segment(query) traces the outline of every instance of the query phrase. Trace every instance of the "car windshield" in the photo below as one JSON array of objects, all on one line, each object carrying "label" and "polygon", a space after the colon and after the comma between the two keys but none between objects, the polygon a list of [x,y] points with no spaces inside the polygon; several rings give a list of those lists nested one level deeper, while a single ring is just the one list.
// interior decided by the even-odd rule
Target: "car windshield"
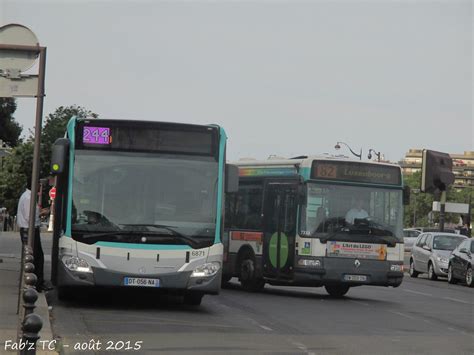
[{"label": "car windshield", "polygon": [[455,249],[464,239],[464,238],[456,236],[446,235],[438,235],[434,237],[433,242],[433,249],[440,250],[446,250],[451,251]]},{"label": "car windshield", "polygon": [[315,237],[324,240],[342,240],[368,242],[378,241],[392,244],[403,240],[402,217],[402,190],[369,187],[322,184],[311,182],[307,184],[306,204],[301,208],[299,228],[301,237]]},{"label": "car windshield", "polygon": [[101,240],[128,242],[136,242],[136,238],[123,237],[126,231],[143,233],[147,235],[147,242],[160,243],[164,240],[174,240],[184,244],[187,238],[214,240],[217,194],[218,164],[212,157],[191,157],[161,154],[78,150],[75,157],[73,184],[72,229],[74,238],[84,238],[93,235],[94,241]]}]

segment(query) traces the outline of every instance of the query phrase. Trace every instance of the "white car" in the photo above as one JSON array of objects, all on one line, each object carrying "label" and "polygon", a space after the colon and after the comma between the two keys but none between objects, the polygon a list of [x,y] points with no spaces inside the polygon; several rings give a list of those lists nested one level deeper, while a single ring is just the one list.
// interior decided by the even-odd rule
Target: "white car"
[{"label": "white car", "polygon": [[421,232],[417,229],[405,229],[403,230],[404,240],[404,250],[407,251],[411,251],[414,244],[418,236]]},{"label": "white car", "polygon": [[410,258],[410,264],[409,273],[411,277],[416,277],[421,273],[428,273],[428,277],[432,280],[436,280],[440,276],[446,277],[448,274],[448,265],[451,252],[462,242],[467,239],[467,237],[459,234],[440,232],[430,232],[420,234],[413,246]]}]

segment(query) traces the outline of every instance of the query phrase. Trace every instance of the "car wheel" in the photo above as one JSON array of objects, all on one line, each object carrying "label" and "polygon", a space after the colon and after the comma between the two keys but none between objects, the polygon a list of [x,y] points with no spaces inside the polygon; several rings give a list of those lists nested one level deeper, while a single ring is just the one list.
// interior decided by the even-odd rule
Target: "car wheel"
[{"label": "car wheel", "polygon": [[409,275],[413,278],[419,277],[418,276],[419,274],[420,273],[415,270],[414,263],[413,259],[410,259]]},{"label": "car wheel", "polygon": [[431,280],[437,280],[438,277],[437,276],[434,270],[433,264],[430,262],[429,261],[428,268],[428,278]]},{"label": "car wheel", "polygon": [[343,297],[348,291],[350,287],[351,286],[343,285],[325,285],[325,288],[328,294],[333,297],[338,298]]},{"label": "car wheel", "polygon": [[448,279],[448,283],[453,284],[455,284],[457,281],[453,275],[453,268],[451,264],[449,264],[448,269],[448,273],[447,277]]},{"label": "car wheel", "polygon": [[469,265],[466,271],[466,275],[465,277],[466,285],[469,287],[474,287],[473,277],[473,273],[471,265],[470,267]]}]

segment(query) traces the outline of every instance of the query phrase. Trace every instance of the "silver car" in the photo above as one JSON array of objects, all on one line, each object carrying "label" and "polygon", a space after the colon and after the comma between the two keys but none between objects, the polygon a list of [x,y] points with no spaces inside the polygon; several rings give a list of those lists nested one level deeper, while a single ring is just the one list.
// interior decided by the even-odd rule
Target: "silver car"
[{"label": "silver car", "polygon": [[413,228],[408,228],[403,230],[404,240],[404,250],[409,252],[410,251],[411,251],[414,244],[418,236],[418,235],[422,232],[418,230]]},{"label": "silver car", "polygon": [[432,280],[436,280],[440,276],[447,276],[450,253],[467,237],[459,234],[439,232],[428,232],[420,234],[412,248],[410,263],[409,273],[411,277],[416,277],[421,273],[428,273],[428,277]]}]

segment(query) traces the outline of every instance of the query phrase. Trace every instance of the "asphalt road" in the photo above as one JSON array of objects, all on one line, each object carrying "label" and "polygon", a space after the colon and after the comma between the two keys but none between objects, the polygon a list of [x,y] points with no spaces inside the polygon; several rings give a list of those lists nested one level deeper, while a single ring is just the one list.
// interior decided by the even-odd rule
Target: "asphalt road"
[{"label": "asphalt road", "polygon": [[[140,345],[140,350],[112,351],[116,354],[222,354],[226,353],[243,354],[474,354],[474,290],[462,285],[449,285],[445,280],[431,281],[425,278],[412,279],[407,276],[399,288],[361,287],[351,289],[344,299],[332,299],[320,288],[273,287],[268,285],[262,293],[248,293],[241,290],[237,280],[232,280],[230,289],[223,289],[219,296],[206,296],[200,307],[183,306],[178,298],[160,296],[148,289],[104,290],[79,294],[75,301],[59,302],[53,290],[47,294],[52,307],[53,331],[59,338],[64,354],[105,354],[113,352],[104,350],[109,345],[126,348]],[[86,344],[95,350],[74,350],[74,346]],[[44,238],[45,249],[48,249],[48,240]],[[90,340],[101,341],[100,346],[95,343]]]}]

